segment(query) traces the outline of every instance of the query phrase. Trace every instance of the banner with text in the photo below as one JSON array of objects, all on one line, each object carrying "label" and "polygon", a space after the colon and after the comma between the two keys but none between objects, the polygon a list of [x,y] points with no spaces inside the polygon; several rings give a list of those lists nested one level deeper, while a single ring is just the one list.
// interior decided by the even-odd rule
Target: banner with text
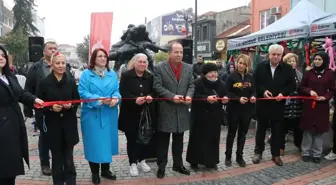
[{"label": "banner with text", "polygon": [[309,32],[309,27],[305,26],[302,27],[288,30],[278,31],[271,33],[258,34],[258,32],[242,37],[228,40],[228,50],[232,50],[246,48],[253,46],[266,44],[278,42],[286,40],[288,40],[307,37]]},{"label": "banner with text", "polygon": [[[174,13],[164,16],[162,16],[162,35],[167,35],[182,36],[186,34],[181,30],[186,29],[186,24],[185,15],[178,13]],[[188,25],[188,29],[189,33],[192,33],[192,27],[190,23]],[[188,14],[189,19],[191,20],[193,19],[193,15],[192,14]]]},{"label": "banner with text", "polygon": [[314,37],[317,36],[330,36],[336,34],[336,14],[332,14],[334,15],[327,17],[323,19],[321,19],[315,22],[311,25],[311,32],[310,36]]},{"label": "banner with text", "polygon": [[99,48],[102,48],[109,52],[111,40],[111,36],[113,19],[113,13],[111,12],[105,12],[103,13],[91,13],[91,18],[90,39],[90,51],[89,53],[90,57],[92,53],[95,49]]}]

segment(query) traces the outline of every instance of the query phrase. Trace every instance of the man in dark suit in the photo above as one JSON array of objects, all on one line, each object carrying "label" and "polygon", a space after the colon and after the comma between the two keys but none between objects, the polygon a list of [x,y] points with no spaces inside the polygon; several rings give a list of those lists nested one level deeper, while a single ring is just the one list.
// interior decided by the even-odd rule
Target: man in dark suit
[{"label": "man in dark suit", "polygon": [[183,48],[180,43],[174,42],[169,49],[169,57],[168,61],[164,61],[155,66],[154,71],[154,76],[153,87],[157,94],[161,98],[167,98],[171,100],[158,101],[158,146],[157,163],[159,167],[157,174],[157,178],[163,178],[165,175],[165,168],[167,164],[167,159],[170,136],[172,133],[173,143],[172,141],[173,165],[173,170],[186,175],[190,175],[190,171],[186,169],[183,165],[182,155],[183,151],[183,140],[184,132],[188,130],[190,122],[189,117],[189,104],[191,103],[191,99],[194,93],[193,70],[192,66],[186,63],[182,62],[183,52]]},{"label": "man in dark suit", "polygon": [[262,158],[262,154],[265,148],[265,136],[267,128],[270,127],[272,136],[271,149],[272,159],[277,166],[282,166],[283,162],[280,158],[280,149],[284,120],[284,116],[285,100],[280,99],[281,97],[288,95],[295,90],[295,80],[291,66],[281,61],[284,49],[281,45],[275,44],[269,47],[269,60],[258,65],[254,72],[254,78],[256,86],[257,96],[259,98],[265,98],[278,97],[279,99],[273,100],[259,100],[256,105],[257,117],[258,120],[256,138],[255,155],[253,159],[253,163],[258,164]]}]

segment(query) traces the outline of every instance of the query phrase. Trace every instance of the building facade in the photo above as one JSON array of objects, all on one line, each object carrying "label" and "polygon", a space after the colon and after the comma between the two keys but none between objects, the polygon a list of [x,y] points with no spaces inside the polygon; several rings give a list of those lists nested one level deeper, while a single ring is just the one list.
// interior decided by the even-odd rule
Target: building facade
[{"label": "building facade", "polygon": [[[252,17],[251,18],[252,32],[255,32],[262,29],[271,24],[282,17],[286,14],[298,4],[301,0],[251,0]],[[326,12],[331,13],[336,13],[336,0],[307,0],[309,1]]]},{"label": "building facade", "polygon": [[222,33],[235,26],[245,21],[250,19],[251,15],[251,4],[248,5],[250,6],[243,6],[227,10],[223,11],[217,13],[215,18],[216,20],[216,33],[217,35]]},{"label": "building facade", "polygon": [[290,0],[252,0],[251,3],[251,9],[252,13],[251,20],[252,32],[255,32],[260,30],[266,27],[274,22],[279,19],[290,11],[291,7],[291,3]]},{"label": "building facade", "polygon": [[[336,0],[308,0],[312,3],[326,12],[331,13],[336,13]],[[296,7],[294,6],[302,0],[291,0],[291,10],[294,7]]]},{"label": "building facade", "polygon": [[[14,16],[14,15],[9,5],[8,5],[2,0],[0,0],[0,7],[1,5],[0,12],[0,36],[3,36],[10,32],[13,28],[15,23]],[[32,13],[33,23],[38,29],[39,31],[33,36],[39,36],[44,37],[45,35],[45,22],[44,24],[45,18],[38,17],[37,13]]]},{"label": "building facade", "polygon": [[58,51],[64,55],[65,55],[65,56],[67,60],[70,64],[71,65],[76,66],[80,66],[83,64],[80,61],[78,56],[76,52],[76,47],[68,44],[59,44],[58,47]]},{"label": "building facade", "polygon": [[208,60],[211,59],[213,54],[215,42],[214,38],[216,37],[216,20],[211,18],[211,17],[206,18],[208,19],[199,20],[197,26],[195,30],[196,34],[195,37],[197,40],[197,44],[196,48],[197,50],[197,54],[203,57],[204,60]]},{"label": "building facade", "polygon": [[14,16],[12,11],[11,11],[9,6],[2,0],[0,0],[0,11],[1,9],[0,16],[0,36],[3,36],[10,32],[13,28],[14,24]]},{"label": "building facade", "polygon": [[[204,60],[211,60],[217,58],[222,58],[218,55],[218,51],[216,48],[216,44],[217,40],[216,36],[244,22],[248,22],[247,25],[250,25],[251,10],[250,6],[243,6],[223,11],[219,12],[208,12],[202,15],[198,19],[197,28],[192,30],[196,31],[192,34],[197,41],[197,56],[201,55]],[[193,27],[195,26],[193,23]]]}]

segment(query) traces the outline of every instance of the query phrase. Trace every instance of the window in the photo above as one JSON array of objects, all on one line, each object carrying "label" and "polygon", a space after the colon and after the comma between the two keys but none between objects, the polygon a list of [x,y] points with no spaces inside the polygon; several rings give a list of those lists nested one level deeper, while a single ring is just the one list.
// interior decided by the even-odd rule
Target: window
[{"label": "window", "polygon": [[14,23],[13,24],[13,19],[10,18],[4,15],[3,16],[3,24],[8,27],[11,28],[13,27]]},{"label": "window", "polygon": [[260,29],[262,29],[268,26],[267,19],[267,18],[270,14],[269,10],[265,10],[265,11],[260,12]]},{"label": "window", "polygon": [[268,26],[276,21],[281,18],[281,15],[280,14],[276,14],[272,15],[270,12],[270,9],[263,11],[260,12],[260,29],[262,29]]},{"label": "window", "polygon": [[13,28],[13,19],[9,19],[9,27],[12,28]]},{"label": "window", "polygon": [[194,38],[198,41],[202,40],[201,39],[200,31],[200,27],[197,27],[196,34],[196,38]]},{"label": "window", "polygon": [[209,36],[208,31],[208,26],[204,25],[206,26],[202,26],[202,41],[210,40],[209,39],[208,34]]},{"label": "window", "polygon": [[7,27],[9,25],[9,21],[8,17],[4,15],[3,18],[3,22]]}]

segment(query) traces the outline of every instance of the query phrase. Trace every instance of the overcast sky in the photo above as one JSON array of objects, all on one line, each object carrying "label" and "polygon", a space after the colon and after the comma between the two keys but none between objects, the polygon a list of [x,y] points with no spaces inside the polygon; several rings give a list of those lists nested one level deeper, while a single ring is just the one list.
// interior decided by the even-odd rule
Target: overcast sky
[{"label": "overcast sky", "polygon": [[[60,44],[67,44],[74,45],[77,43],[82,42],[84,36],[90,33],[90,14],[93,12],[113,12],[114,15],[113,20],[111,42],[114,43],[119,42],[122,31],[126,29],[128,24],[141,24],[145,22],[145,18],[146,16],[148,21],[160,15],[172,12],[180,9],[192,7],[194,9],[195,0],[35,0],[37,5],[37,12],[40,17],[45,17],[45,38],[51,38],[56,40]],[[210,11],[221,11],[245,5],[251,0],[198,0],[198,15]],[[9,6],[13,6],[13,0],[4,0]]]}]

